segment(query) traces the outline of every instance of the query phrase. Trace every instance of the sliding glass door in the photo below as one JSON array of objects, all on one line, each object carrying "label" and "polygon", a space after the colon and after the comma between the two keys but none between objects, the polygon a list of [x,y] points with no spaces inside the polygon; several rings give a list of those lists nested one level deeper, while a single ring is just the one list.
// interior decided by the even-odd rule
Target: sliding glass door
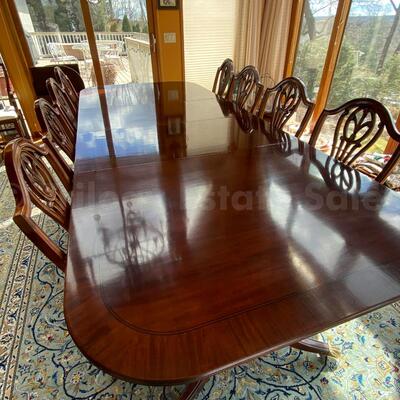
[{"label": "sliding glass door", "polygon": [[[145,82],[153,80],[151,59],[150,44],[146,0],[88,0],[89,6],[103,78],[105,84],[115,84],[133,82]],[[63,64],[76,64],[86,86],[95,86],[96,80],[92,57],[81,7],[80,0],[14,0],[35,67]]]},{"label": "sliding glass door", "polygon": [[395,116],[400,112],[400,27],[399,23],[400,9],[394,1],[388,0],[372,1],[368,3],[363,0],[353,0],[333,80],[327,105],[331,109],[353,98],[360,97],[373,97],[386,105]]},{"label": "sliding glass door", "polygon": [[[96,38],[97,51],[99,56],[103,78],[105,84],[116,84],[132,82],[153,82],[149,32],[146,0],[99,0],[90,5],[91,18]],[[84,51],[90,51],[87,46]]]},{"label": "sliding glass door", "polygon": [[[372,97],[384,103],[396,118],[400,110],[400,77],[398,73],[400,62],[400,0],[304,0],[301,26],[293,74],[305,82],[309,97],[315,100],[319,91],[325,91],[329,94],[323,99],[324,103],[322,107],[334,108],[353,98],[360,97]],[[330,63],[334,66],[323,75],[323,68]],[[346,23],[343,36],[339,32],[344,23]],[[349,14],[338,15],[347,9]],[[339,18],[334,32],[334,21]],[[335,52],[339,56],[335,60]]]},{"label": "sliding glass door", "polygon": [[334,0],[330,1],[322,0],[317,1],[313,0],[305,0],[303,11],[301,30],[294,71],[294,75],[300,78],[305,84],[310,99],[315,100],[317,95],[331,35],[338,4],[338,0]]}]

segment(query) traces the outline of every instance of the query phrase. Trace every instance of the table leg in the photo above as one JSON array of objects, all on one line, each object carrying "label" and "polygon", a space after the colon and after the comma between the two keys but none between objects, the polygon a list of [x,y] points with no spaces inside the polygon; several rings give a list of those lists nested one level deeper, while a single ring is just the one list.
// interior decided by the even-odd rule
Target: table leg
[{"label": "table leg", "polygon": [[208,379],[202,379],[197,381],[196,381],[189,384],[187,386],[182,394],[179,398],[179,400],[194,400],[196,396],[201,390]]},{"label": "table leg", "polygon": [[308,338],[307,338],[293,344],[291,346],[300,350],[306,351],[319,354],[321,355],[328,356],[337,357],[338,353],[335,349],[331,349],[328,344],[314,339]]}]

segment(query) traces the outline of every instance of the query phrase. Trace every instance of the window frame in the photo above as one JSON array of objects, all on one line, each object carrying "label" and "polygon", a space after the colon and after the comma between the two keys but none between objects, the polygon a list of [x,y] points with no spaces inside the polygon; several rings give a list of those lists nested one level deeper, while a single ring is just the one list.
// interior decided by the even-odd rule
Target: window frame
[{"label": "window frame", "polygon": [[[339,0],[324,65],[318,92],[316,98],[314,110],[311,119],[311,127],[313,127],[321,113],[325,109],[333,80],[335,71],[343,40],[352,3],[352,0]],[[304,0],[293,0],[292,7],[289,36],[288,45],[286,55],[284,77],[292,76],[298,49],[298,45],[300,37],[303,17]],[[385,150],[386,153],[393,153],[398,144],[390,137]],[[397,128],[400,129],[400,112],[396,123]]]}]

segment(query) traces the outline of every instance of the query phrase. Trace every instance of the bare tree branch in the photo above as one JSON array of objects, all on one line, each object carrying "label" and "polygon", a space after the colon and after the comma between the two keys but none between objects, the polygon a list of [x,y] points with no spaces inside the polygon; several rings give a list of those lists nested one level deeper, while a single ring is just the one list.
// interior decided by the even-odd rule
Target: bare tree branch
[{"label": "bare tree branch", "polygon": [[394,17],[393,22],[390,29],[387,37],[385,41],[379,62],[377,68],[377,74],[381,74],[385,60],[387,56],[390,46],[394,36],[395,32],[400,21],[400,6],[396,9],[396,13]]}]

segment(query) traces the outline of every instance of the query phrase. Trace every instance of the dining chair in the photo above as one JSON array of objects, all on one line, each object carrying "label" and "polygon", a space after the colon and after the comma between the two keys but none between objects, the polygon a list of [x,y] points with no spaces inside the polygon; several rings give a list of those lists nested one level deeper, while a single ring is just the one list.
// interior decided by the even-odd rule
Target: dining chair
[{"label": "dining chair", "polygon": [[[322,130],[326,132],[329,127],[333,130],[332,143],[330,151],[330,156],[349,166],[354,167],[360,170],[373,178],[380,183],[384,183],[399,161],[400,157],[400,133],[396,127],[390,113],[385,106],[376,100],[368,98],[358,98],[349,101],[338,107],[330,110],[326,109],[322,112],[316,123],[310,138],[309,144],[315,147]],[[379,172],[370,170],[364,167],[362,163],[357,164],[361,157],[381,138],[384,132],[397,143],[397,147],[384,166]],[[327,120],[330,117],[337,119],[332,123],[328,125]]]},{"label": "dining chair", "polygon": [[50,165],[61,182],[65,182],[68,178],[51,149],[44,144],[39,146],[27,139],[19,138],[7,144],[4,151],[4,160],[7,173],[15,198],[16,206],[13,219],[16,224],[41,252],[53,262],[63,271],[65,271],[67,255],[55,242],[53,242],[33,218],[33,210],[35,206],[51,218],[68,232],[70,209],[70,205],[60,185],[47,165]]},{"label": "dining chair", "polygon": [[288,77],[273,87],[266,89],[259,108],[258,113],[259,118],[270,120],[272,130],[273,129],[283,130],[288,121],[299,111],[300,104],[304,107],[304,112],[301,118],[296,131],[295,136],[300,137],[303,133],[306,126],[313,112],[314,104],[308,99],[304,83],[299,79],[295,77]]},{"label": "dining chair", "polygon": [[77,111],[78,108],[79,102],[79,93],[76,91],[74,86],[71,81],[68,77],[60,67],[56,66],[54,69],[54,73],[59,83],[64,91],[66,92],[74,106],[74,107]]},{"label": "dining chair", "polygon": [[69,62],[76,63],[79,61],[78,60],[75,56],[67,55],[64,48],[64,43],[55,43],[51,42],[53,43],[47,43],[47,47],[49,52],[52,57],[52,61],[58,64],[66,63]]},{"label": "dining chair", "polygon": [[51,100],[60,110],[60,111],[65,117],[68,123],[75,132],[77,128],[77,121],[78,109],[69,98],[68,94],[66,92],[58,82],[53,78],[48,78],[46,81],[46,87],[49,93]]},{"label": "dining chair", "polygon": [[259,92],[260,88],[259,76],[258,72],[254,66],[249,65],[245,67],[235,76],[231,80],[228,91],[227,98],[230,101],[236,104],[240,108],[245,107],[248,100],[250,96],[254,91]]},{"label": "dining chair", "polygon": [[242,131],[243,132],[249,134],[253,132],[258,129],[258,118],[252,114],[252,113],[247,110],[243,108],[234,108],[232,112],[238,125]]},{"label": "dining chair", "polygon": [[16,137],[29,137],[28,130],[11,83],[7,69],[0,56],[0,81],[3,81],[3,91],[2,95],[7,99],[8,105],[0,99],[0,148],[3,148],[8,142]]},{"label": "dining chair", "polygon": [[[35,112],[43,133],[44,141],[49,140],[53,141],[70,159],[73,163],[75,159],[75,147],[76,137],[75,133],[67,122],[64,116],[60,111],[47,101],[42,98],[35,101]],[[51,139],[50,137],[46,134],[51,134]]]},{"label": "dining chair", "polygon": [[99,56],[102,58],[108,63],[114,63],[120,66],[124,70],[126,70],[126,67],[123,61],[122,53],[123,53],[124,42],[115,40],[102,40],[96,42],[99,51],[101,55]]},{"label": "dining chair", "polygon": [[213,86],[212,91],[216,94],[221,97],[225,97],[232,79],[234,76],[234,68],[233,61],[228,58],[223,61],[220,67],[218,67],[215,77]]}]

